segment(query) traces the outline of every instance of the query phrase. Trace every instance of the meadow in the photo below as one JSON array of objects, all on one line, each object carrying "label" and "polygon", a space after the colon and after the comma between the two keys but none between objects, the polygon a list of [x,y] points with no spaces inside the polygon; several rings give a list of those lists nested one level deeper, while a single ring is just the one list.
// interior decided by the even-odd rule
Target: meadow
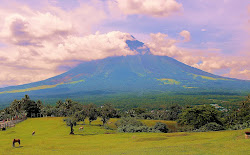
[{"label": "meadow", "polygon": [[[75,135],[69,135],[70,129],[63,121],[63,118],[57,117],[49,117],[45,118],[30,118],[25,121],[18,124],[14,127],[10,128],[5,131],[0,131],[0,155],[19,154],[47,154],[45,155],[54,154],[250,154],[249,143],[250,145],[250,139],[244,139],[244,131],[249,131],[250,129],[231,131],[207,132],[200,133],[196,132],[188,133],[189,132],[169,133],[116,133],[114,122],[118,119],[110,119],[108,126],[105,128],[99,125],[102,124],[100,120],[93,121],[91,126],[86,120],[85,124],[81,124],[74,127],[75,131]],[[19,148],[17,143],[16,147],[12,147],[12,139],[17,138],[21,139],[21,144]],[[146,125],[150,126],[154,125],[157,121],[151,120],[142,120]],[[176,123],[172,121],[162,121],[170,126],[173,130],[176,125]],[[81,126],[85,127],[83,131],[77,130]],[[36,132],[34,136],[32,136],[32,131]]]}]

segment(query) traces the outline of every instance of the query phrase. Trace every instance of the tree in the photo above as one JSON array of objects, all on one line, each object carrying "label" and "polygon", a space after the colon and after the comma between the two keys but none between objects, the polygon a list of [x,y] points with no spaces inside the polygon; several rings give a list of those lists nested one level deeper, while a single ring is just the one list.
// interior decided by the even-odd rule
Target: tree
[{"label": "tree", "polygon": [[73,116],[76,120],[77,122],[82,121],[83,123],[86,117],[87,116],[85,111],[83,110],[75,112]]},{"label": "tree", "polygon": [[34,114],[40,113],[40,109],[36,102],[30,99],[31,98],[27,95],[25,95],[24,99],[23,97],[21,101],[24,106],[24,109],[27,114],[27,117],[31,117],[31,114],[35,113]]},{"label": "tree", "polygon": [[91,122],[97,119],[98,115],[98,113],[97,106],[92,103],[90,104],[89,104],[86,106],[85,107],[86,114],[89,120],[89,124],[91,124]]},{"label": "tree", "polygon": [[14,115],[18,115],[20,113],[24,112],[24,105],[20,102],[22,101],[18,100],[15,99],[11,104],[9,108],[11,112],[12,117]]},{"label": "tree", "polygon": [[51,115],[57,116],[61,116],[59,113],[58,108],[54,107],[56,106],[47,105],[45,106],[43,106],[41,110],[41,114],[45,116],[53,116]]},{"label": "tree", "polygon": [[10,107],[6,108],[8,109],[8,114],[12,115],[10,116],[15,116],[22,113],[26,112],[28,117],[30,117],[32,113],[36,114],[39,113],[42,108],[42,102],[39,100],[36,102],[30,99],[31,98],[27,95],[26,95],[20,100],[16,100],[16,99],[11,103]]},{"label": "tree", "polygon": [[41,109],[43,108],[43,105],[41,100],[37,100],[36,105],[37,103],[38,108]]},{"label": "tree", "polygon": [[183,111],[180,115],[178,122],[183,125],[191,125],[196,129],[200,128],[202,126],[211,122],[214,122],[218,124],[222,125],[221,121],[219,115],[220,117],[220,113],[219,111],[215,109],[215,107],[208,105],[199,105],[201,106],[196,106],[192,108],[188,108]]},{"label": "tree", "polygon": [[64,116],[64,117],[73,115],[76,111],[81,111],[83,109],[82,105],[78,104],[77,102],[73,101],[70,99],[66,99],[65,102],[60,101],[62,100],[57,101],[56,106],[56,107],[58,111],[58,116]]},{"label": "tree", "polygon": [[168,116],[168,120],[177,120],[179,115],[182,111],[182,107],[180,105],[176,104],[177,105],[173,105],[171,106],[169,112],[168,110],[169,115]]},{"label": "tree", "polygon": [[137,117],[145,113],[146,113],[146,109],[144,108],[143,108],[137,107],[139,108],[134,108],[128,111],[128,113],[130,116],[131,117]]},{"label": "tree", "polygon": [[102,119],[103,125],[103,127],[106,122],[107,124],[107,121],[115,115],[116,115],[116,113],[117,111],[113,108],[111,104],[103,104],[105,105],[101,107],[100,111],[100,115]]},{"label": "tree", "polygon": [[250,96],[249,94],[246,98],[246,100],[241,102],[239,105],[239,108],[236,108],[232,109],[226,117],[225,121],[228,127],[231,126],[239,124],[242,124],[248,122],[250,119]]},{"label": "tree", "polygon": [[75,117],[69,117],[63,120],[66,121],[66,125],[69,126],[70,126],[71,130],[70,134],[74,134],[74,131],[73,126],[76,126],[77,118]]},{"label": "tree", "polygon": [[245,101],[241,102],[240,107],[238,111],[237,116],[238,123],[242,124],[250,120],[250,95],[247,96]]}]

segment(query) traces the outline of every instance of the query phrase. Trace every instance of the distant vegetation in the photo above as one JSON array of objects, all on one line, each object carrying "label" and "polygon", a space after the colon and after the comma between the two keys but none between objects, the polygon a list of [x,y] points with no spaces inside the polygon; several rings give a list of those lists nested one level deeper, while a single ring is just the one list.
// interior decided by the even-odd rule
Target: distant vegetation
[{"label": "distant vegetation", "polygon": [[184,105],[174,104],[167,107],[160,107],[154,110],[140,107],[128,109],[120,109],[114,108],[114,106],[110,104],[103,104],[101,107],[94,104],[83,105],[70,99],[63,101],[59,100],[55,106],[47,105],[43,105],[40,100],[36,101],[31,100],[29,96],[25,94],[25,97],[20,100],[14,100],[10,106],[0,111],[0,120],[6,120],[21,115],[25,115],[29,117],[51,116],[56,117],[65,117],[66,124],[71,127],[70,133],[74,135],[74,127],[80,122],[84,122],[87,118],[90,124],[99,117],[101,118],[102,124],[105,128],[109,118],[122,118],[115,123],[119,132],[168,132],[170,131],[167,125],[159,122],[154,126],[150,127],[145,125],[140,119],[147,120],[169,120],[178,122],[178,131],[215,131],[229,129],[242,129],[250,127],[250,94],[245,100],[240,102],[237,106],[227,108],[217,105],[219,104],[193,105]]}]

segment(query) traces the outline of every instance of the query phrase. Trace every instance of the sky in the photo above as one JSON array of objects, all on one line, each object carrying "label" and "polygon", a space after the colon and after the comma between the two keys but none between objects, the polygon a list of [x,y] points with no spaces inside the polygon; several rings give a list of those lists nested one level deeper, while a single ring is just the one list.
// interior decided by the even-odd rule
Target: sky
[{"label": "sky", "polygon": [[145,46],[149,47],[152,54],[172,57],[186,64],[214,74],[234,78],[250,80],[250,4],[249,0],[174,0],[35,0],[0,0],[0,87],[4,87],[12,85],[18,85],[43,80],[57,75],[67,71],[82,62],[106,58],[112,56],[118,56],[135,55],[137,51],[132,51],[127,47],[126,40],[133,40],[134,38],[145,43]]}]

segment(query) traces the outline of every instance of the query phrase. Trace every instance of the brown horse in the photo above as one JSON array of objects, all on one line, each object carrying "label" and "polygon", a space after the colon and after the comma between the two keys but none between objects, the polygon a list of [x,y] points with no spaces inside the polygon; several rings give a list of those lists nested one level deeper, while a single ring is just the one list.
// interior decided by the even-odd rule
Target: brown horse
[{"label": "brown horse", "polygon": [[82,126],[78,129],[80,130],[83,130],[84,128]]},{"label": "brown horse", "polygon": [[13,147],[15,147],[15,144],[16,142],[19,143],[19,148],[20,146],[20,139],[13,139]]}]

